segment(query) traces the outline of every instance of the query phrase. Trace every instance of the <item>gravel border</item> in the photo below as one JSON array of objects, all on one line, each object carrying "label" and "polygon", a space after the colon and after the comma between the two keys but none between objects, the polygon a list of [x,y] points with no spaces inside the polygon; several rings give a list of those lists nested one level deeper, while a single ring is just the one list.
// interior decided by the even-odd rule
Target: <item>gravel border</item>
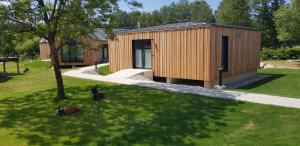
[{"label": "gravel border", "polygon": [[143,74],[137,74],[139,75],[135,75],[128,78],[130,79],[143,81],[154,81],[150,79],[145,77]]},{"label": "gravel border", "polygon": [[94,75],[99,75],[98,71],[94,69],[90,69],[92,70],[87,70],[81,73]]}]

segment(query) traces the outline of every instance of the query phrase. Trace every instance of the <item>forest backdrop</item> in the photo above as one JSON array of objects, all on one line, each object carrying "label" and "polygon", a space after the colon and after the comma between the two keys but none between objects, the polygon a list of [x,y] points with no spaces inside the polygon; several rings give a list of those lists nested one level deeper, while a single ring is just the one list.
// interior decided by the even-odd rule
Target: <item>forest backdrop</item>
[{"label": "forest backdrop", "polygon": [[[119,9],[110,13],[111,21],[111,26],[114,28],[131,28],[144,27],[163,24],[185,21],[191,21],[212,23],[243,26],[257,28],[262,32],[262,44],[263,48],[275,49],[282,48],[290,48],[294,46],[300,45],[300,0],[292,0],[290,4],[283,0],[222,0],[217,10],[213,11],[206,1],[202,0],[196,0],[191,2],[187,0],[181,0],[178,2],[163,6],[155,11],[149,12],[134,11],[130,12],[123,11]],[[26,33],[10,35],[1,30],[0,35],[0,56],[14,56],[18,55],[25,58],[34,58],[38,53],[39,38],[31,34]]]}]

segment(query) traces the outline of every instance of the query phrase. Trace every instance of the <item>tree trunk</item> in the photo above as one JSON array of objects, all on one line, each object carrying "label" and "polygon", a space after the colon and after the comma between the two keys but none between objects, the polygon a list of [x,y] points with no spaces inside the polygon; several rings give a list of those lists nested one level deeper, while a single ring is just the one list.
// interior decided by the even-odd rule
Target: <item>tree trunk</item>
[{"label": "tree trunk", "polygon": [[56,39],[52,39],[48,40],[48,42],[50,47],[51,53],[51,61],[54,68],[55,75],[57,86],[57,98],[60,99],[66,99],[65,93],[64,91],[64,87],[63,80],[60,67],[59,62],[58,55],[58,51],[56,47],[55,40]]}]

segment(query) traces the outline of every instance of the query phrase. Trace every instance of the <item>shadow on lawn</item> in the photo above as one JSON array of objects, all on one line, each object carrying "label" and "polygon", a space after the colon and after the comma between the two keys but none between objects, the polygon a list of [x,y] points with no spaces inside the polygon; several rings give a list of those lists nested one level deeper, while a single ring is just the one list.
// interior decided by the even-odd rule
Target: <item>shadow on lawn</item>
[{"label": "shadow on lawn", "polygon": [[4,76],[0,75],[0,83],[4,83],[10,80],[11,78],[12,80],[12,77],[6,76]]},{"label": "shadow on lawn", "polygon": [[249,85],[237,88],[237,89],[241,89],[248,90],[259,87],[259,86],[263,85],[272,81],[283,77],[287,75],[281,74],[261,74],[264,75],[266,75],[270,76],[266,78],[256,82]]},{"label": "shadow on lawn", "polygon": [[[194,95],[180,94],[136,87],[117,85],[104,85],[99,88],[107,95],[107,99],[101,102],[91,102],[89,91],[91,87],[67,87],[66,90],[73,98],[63,101],[58,101],[53,99],[56,90],[54,89],[39,92],[21,97],[13,97],[0,100],[2,106],[0,112],[0,127],[12,129],[19,138],[28,140],[28,145],[51,145],[55,144],[72,145],[85,145],[89,144],[98,145],[127,145],[131,144],[162,145],[178,145],[185,146],[194,145],[202,139],[211,137],[211,134],[219,132],[226,126],[226,115],[234,112],[241,102],[230,101],[211,99]],[[67,105],[68,104],[80,104],[83,110],[82,112],[63,118],[56,116],[56,111],[59,106]]]},{"label": "shadow on lawn", "polygon": [[4,83],[8,81],[14,77],[19,75],[23,75],[23,74],[9,73],[0,73],[0,83]]}]

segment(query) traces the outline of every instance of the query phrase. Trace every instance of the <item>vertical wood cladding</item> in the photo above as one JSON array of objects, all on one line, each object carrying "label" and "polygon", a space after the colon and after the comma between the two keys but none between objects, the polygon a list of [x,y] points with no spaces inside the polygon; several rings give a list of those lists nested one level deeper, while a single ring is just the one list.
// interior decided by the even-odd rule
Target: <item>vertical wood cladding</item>
[{"label": "vertical wood cladding", "polygon": [[233,28],[219,27],[212,27],[212,38],[211,48],[213,53],[211,55],[212,65],[211,72],[212,80],[218,80],[218,69],[221,65],[221,52],[222,36],[229,36],[229,61],[228,72],[225,73],[225,77],[229,77],[235,75],[258,70],[260,60],[259,55],[261,45],[261,36],[260,32],[254,30],[242,29]]},{"label": "vertical wood cladding", "polygon": [[50,47],[48,43],[40,43],[39,47],[40,49],[40,59],[43,60],[50,59],[51,55],[50,57]]},{"label": "vertical wood cladding", "polygon": [[227,77],[252,71],[255,71],[259,66],[260,36],[260,32],[254,30],[216,26],[210,26],[212,27],[195,28],[147,32],[139,32],[119,34],[116,35],[115,39],[109,41],[109,48],[110,72],[116,72],[123,69],[133,68],[133,58],[132,41],[135,40],[150,39],[152,44],[152,68],[154,76],[185,79],[209,81],[214,81],[218,79],[218,72],[221,62],[221,50],[222,36],[229,36],[229,68],[225,75]]},{"label": "vertical wood cladding", "polygon": [[210,28],[199,28],[195,29],[175,30],[164,31],[150,32],[135,33],[123,34],[118,34],[114,40],[109,40],[110,72],[116,72],[123,69],[133,68],[132,56],[133,58],[132,47],[132,40],[151,39],[152,62],[153,71],[155,76],[164,77],[177,78],[199,80],[210,80],[210,76],[209,72],[210,68],[210,57],[208,57],[210,54],[210,36],[211,38]]}]

